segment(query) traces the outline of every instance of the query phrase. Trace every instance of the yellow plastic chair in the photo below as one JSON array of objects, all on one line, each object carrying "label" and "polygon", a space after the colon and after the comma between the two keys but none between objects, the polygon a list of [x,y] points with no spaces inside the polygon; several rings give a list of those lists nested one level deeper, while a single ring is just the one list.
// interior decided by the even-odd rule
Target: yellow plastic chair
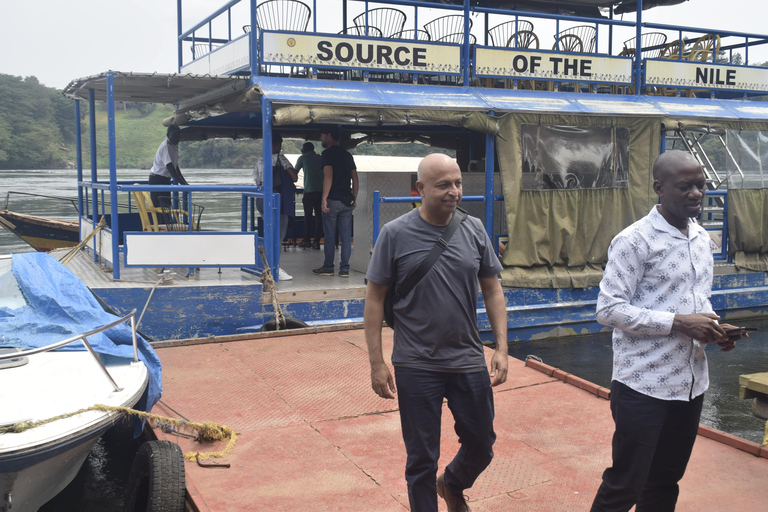
[{"label": "yellow plastic chair", "polygon": [[134,191],[133,194],[142,224],[143,231],[160,231],[160,226],[158,220],[158,214],[162,213],[160,209],[155,207],[152,202],[149,191]]}]

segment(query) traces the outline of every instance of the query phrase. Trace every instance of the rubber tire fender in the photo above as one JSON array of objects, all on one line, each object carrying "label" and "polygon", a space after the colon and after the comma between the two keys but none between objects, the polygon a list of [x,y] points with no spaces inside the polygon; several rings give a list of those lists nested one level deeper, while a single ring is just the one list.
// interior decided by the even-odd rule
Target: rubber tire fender
[{"label": "rubber tire fender", "polygon": [[[299,319],[292,317],[284,317],[285,321],[281,323],[280,330],[292,329],[296,329],[310,327],[305,322]],[[261,325],[260,332],[275,331],[277,323],[274,318]]]},{"label": "rubber tire fender", "polygon": [[169,441],[149,441],[142,444],[134,458],[130,472],[127,486],[124,512],[183,512],[185,508],[186,489],[185,484],[184,458],[180,447],[176,444]]}]

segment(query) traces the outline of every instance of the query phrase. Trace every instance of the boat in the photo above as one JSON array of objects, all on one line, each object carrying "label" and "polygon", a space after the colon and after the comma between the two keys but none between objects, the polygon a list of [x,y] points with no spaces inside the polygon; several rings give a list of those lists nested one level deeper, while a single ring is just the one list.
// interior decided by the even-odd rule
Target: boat
[{"label": "boat", "polygon": [[117,406],[149,410],[160,397],[159,360],[147,342],[137,335],[134,312],[121,318],[104,312],[90,293],[64,266],[45,253],[27,253],[0,260],[0,285],[4,315],[0,322],[4,334],[0,344],[0,455],[0,512],[35,511],[65,488],[75,477],[94,443],[124,415]]},{"label": "boat", "polygon": [[74,246],[79,243],[79,222],[48,218],[5,210],[0,210],[0,225],[23,240],[37,251],[44,252]]},{"label": "boat", "polygon": [[[181,140],[262,138],[266,162],[275,130],[285,139],[318,141],[320,127],[339,129],[342,145],[415,142],[454,152],[465,180],[463,207],[482,220],[502,262],[510,341],[594,333],[606,329],[594,320],[595,302],[610,239],[622,229],[647,213],[656,201],[649,170],[657,154],[673,147],[689,151],[704,164],[709,189],[700,221],[710,233],[716,265],[712,304],[728,322],[768,313],[768,257],[762,243],[768,226],[748,220],[763,217],[765,134],[768,130],[768,103],[753,100],[768,92],[768,71],[750,61],[750,50],[768,42],[768,35],[740,33],[727,27],[692,27],[644,21],[644,8],[663,9],[681,0],[619,0],[435,2],[381,1],[373,9],[365,2],[345,0],[333,20],[318,20],[312,13],[324,8],[323,2],[232,0],[198,22],[177,25],[178,72],[170,74],[111,71],[72,80],[63,93],[94,111],[99,100],[111,113],[119,101],[175,104],[176,112],[163,123],[181,126]],[[109,173],[84,174],[81,148],[77,164],[81,240],[93,232],[104,213],[108,223],[69,266],[115,311],[146,310],[141,328],[157,340],[199,339],[252,333],[275,316],[275,300],[310,328],[328,324],[358,324],[362,321],[365,271],[381,225],[411,208],[415,168],[393,168],[388,172],[360,173],[360,191],[355,212],[351,279],[316,279],[309,270],[321,263],[315,252],[280,246],[278,216],[268,213],[259,223],[253,204],[259,198],[271,213],[280,197],[271,193],[270,175],[261,186],[155,186],[122,179],[111,157]],[[231,210],[242,221],[240,230],[212,232],[204,230],[152,231],[142,227],[136,207],[117,208],[138,192],[169,191],[183,204],[212,193],[232,193]],[[279,267],[295,277],[292,281],[278,281],[275,294],[263,292],[261,248],[273,276]],[[481,303],[477,320],[484,340],[493,338]],[[286,10],[262,16],[269,9],[280,5],[300,8],[301,16]],[[108,140],[116,141],[114,124],[109,125]],[[98,136],[90,126],[92,144]]]},{"label": "boat", "polygon": [[4,207],[0,212],[0,225],[21,239],[37,251],[44,252],[63,248],[72,247],[80,242],[79,221],[56,219],[9,210],[10,201],[12,196],[19,196],[49,199],[68,202],[76,207],[77,198],[13,191],[7,191]]}]

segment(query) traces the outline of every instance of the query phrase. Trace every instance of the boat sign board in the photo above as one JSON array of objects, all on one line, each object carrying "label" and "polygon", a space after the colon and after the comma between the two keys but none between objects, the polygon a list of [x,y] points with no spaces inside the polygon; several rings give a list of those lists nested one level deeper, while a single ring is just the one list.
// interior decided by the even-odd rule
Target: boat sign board
[{"label": "boat sign board", "polygon": [[661,86],[671,88],[702,88],[711,89],[764,92],[768,90],[768,68],[737,66],[674,60],[664,60],[650,59],[645,62],[646,69],[645,84],[651,86]]},{"label": "boat sign board", "polygon": [[475,58],[476,62],[475,76],[488,77],[497,77],[513,79],[534,79],[563,80],[584,82],[597,81],[595,82],[628,84],[632,83],[632,59],[627,57],[615,57],[578,53],[568,53],[477,47]]},{"label": "boat sign board", "polygon": [[195,233],[173,232],[167,233],[139,232],[127,233],[125,235],[125,266],[203,267],[208,266],[253,266],[257,260],[257,233],[229,233],[225,232],[207,233]]},{"label": "boat sign board", "polygon": [[461,46],[458,45],[387,39],[359,38],[348,36],[316,35],[293,33],[283,33],[263,31],[263,50],[262,63],[267,64],[325,66],[338,68],[371,69],[422,73],[461,74]]}]

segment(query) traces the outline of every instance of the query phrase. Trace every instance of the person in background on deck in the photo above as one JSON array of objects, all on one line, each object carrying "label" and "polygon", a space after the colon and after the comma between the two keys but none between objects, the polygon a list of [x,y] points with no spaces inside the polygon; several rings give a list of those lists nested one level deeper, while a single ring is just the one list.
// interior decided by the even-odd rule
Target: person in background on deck
[{"label": "person in background on deck", "polygon": [[320,156],[324,174],[322,200],[324,240],[324,265],[313,270],[314,274],[328,276],[333,276],[334,272],[335,243],[338,233],[341,243],[341,248],[339,270],[339,277],[349,277],[349,261],[352,249],[351,243],[353,210],[357,207],[356,199],[359,185],[356,166],[353,156],[339,145],[338,130],[324,129],[321,133],[321,142],[325,149]]},{"label": "person in background on deck", "polygon": [[[282,152],[283,137],[278,133],[273,131],[272,138],[272,165],[273,192],[280,194],[281,202],[280,221],[280,243],[284,240],[287,233],[290,218],[295,216],[295,183],[298,179],[298,173]],[[254,180],[257,186],[263,186],[263,179],[265,167],[262,156],[257,161],[254,171]],[[278,281],[287,281],[293,278],[281,268],[278,268]],[[263,217],[263,200],[257,199],[257,208]]]},{"label": "person in background on deck", "polygon": [[685,471],[697,435],[704,394],[709,384],[705,346],[714,342],[724,351],[732,350],[740,335],[728,336],[724,330],[734,326],[719,323],[709,300],[713,278],[713,260],[708,233],[692,219],[701,211],[706,181],[701,164],[685,151],[669,151],[659,156],[653,167],[654,189],[661,203],[654,205],[649,214],[622,231],[612,241],[597,303],[596,317],[601,324],[613,327],[613,370],[610,400],[615,429],[612,446],[613,466],[606,469],[592,506],[592,512],[627,511],[636,504],[636,512],[661,512],[674,510],[679,492],[678,483]]},{"label": "person in background on deck", "polygon": [[[305,233],[300,247],[307,248],[312,247],[319,250],[320,239],[322,235],[322,212],[323,170],[321,164],[321,156],[316,153],[313,142],[305,142],[302,148],[302,154],[297,160],[295,168],[297,172],[304,169],[304,189],[302,201],[303,205]],[[314,245],[311,239],[314,233]]]},{"label": "person in background on deck", "polygon": [[[181,129],[175,125],[170,125],[167,129],[167,137],[160,145],[156,153],[149,176],[149,185],[170,185],[174,179],[179,185],[187,185],[187,182],[181,173],[178,163],[179,158],[178,147]],[[170,207],[170,192],[166,191],[162,192],[158,192],[152,191],[150,195],[154,207],[158,208],[165,207]]]},{"label": "person in background on deck", "polygon": [[[374,248],[367,274],[368,281],[364,309],[365,336],[369,354],[372,388],[382,398],[394,399],[397,394],[407,458],[405,473],[411,512],[437,512],[437,494],[444,499],[449,512],[466,512],[470,511],[463,494],[491,462],[496,435],[493,428],[494,406],[492,387],[504,383],[508,373],[507,320],[504,293],[497,277],[502,268],[481,220],[469,216],[461,223],[439,258],[408,295],[394,305],[394,347],[391,359],[395,372],[394,380],[382,354],[382,326],[384,298],[393,278],[402,283],[413,269],[419,266],[445,231],[462,199],[462,175],[456,162],[445,154],[431,154],[423,159],[418,168],[417,188],[421,197],[421,206],[384,225]],[[440,447],[442,406],[444,397],[453,416],[461,447],[442,475],[437,476]],[[477,325],[478,287],[482,292],[496,347],[488,369]]]}]

